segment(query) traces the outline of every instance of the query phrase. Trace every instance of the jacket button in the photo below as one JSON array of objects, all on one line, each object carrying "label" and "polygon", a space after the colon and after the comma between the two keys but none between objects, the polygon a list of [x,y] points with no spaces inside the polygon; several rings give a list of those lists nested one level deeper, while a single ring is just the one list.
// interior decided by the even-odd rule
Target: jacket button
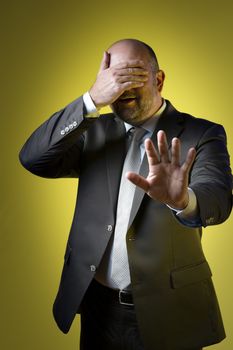
[{"label": "jacket button", "polygon": [[61,135],[63,135],[65,134],[65,130],[63,130],[65,129],[61,130],[60,134],[61,132]]},{"label": "jacket button", "polygon": [[93,272],[97,271],[96,270],[96,266],[94,265],[90,265],[90,270]]},{"label": "jacket button", "polygon": [[113,230],[113,226],[112,225],[108,225],[107,227],[107,231],[111,232]]}]

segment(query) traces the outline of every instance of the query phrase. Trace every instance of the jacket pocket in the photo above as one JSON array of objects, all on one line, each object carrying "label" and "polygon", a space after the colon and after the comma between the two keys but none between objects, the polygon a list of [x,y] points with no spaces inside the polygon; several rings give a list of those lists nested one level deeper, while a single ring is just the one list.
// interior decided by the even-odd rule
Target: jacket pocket
[{"label": "jacket pocket", "polygon": [[207,261],[203,261],[199,263],[194,265],[191,265],[177,269],[171,272],[171,279],[172,287],[174,288],[178,288],[195,283],[208,279],[212,276],[212,273],[208,264]]}]

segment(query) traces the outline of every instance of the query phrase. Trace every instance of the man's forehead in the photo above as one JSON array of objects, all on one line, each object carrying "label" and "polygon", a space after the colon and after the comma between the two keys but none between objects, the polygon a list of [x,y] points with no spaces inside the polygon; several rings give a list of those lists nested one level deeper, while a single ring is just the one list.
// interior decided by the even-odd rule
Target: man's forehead
[{"label": "man's forehead", "polygon": [[145,63],[150,60],[146,51],[142,46],[136,45],[131,45],[124,43],[120,43],[115,45],[114,45],[107,50],[107,51],[110,55],[110,66],[118,63],[127,61],[132,60],[143,60]]}]

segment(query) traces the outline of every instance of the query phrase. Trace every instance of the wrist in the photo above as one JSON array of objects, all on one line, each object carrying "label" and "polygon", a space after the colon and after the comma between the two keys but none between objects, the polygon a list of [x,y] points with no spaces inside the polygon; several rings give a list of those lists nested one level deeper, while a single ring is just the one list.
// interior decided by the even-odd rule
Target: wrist
[{"label": "wrist", "polygon": [[90,97],[93,102],[93,103],[98,111],[101,108],[106,106],[106,104],[100,103],[99,98],[98,100],[98,96],[96,96],[92,89],[92,87],[88,92]]},{"label": "wrist", "polygon": [[181,211],[183,210],[188,206],[189,202],[189,195],[188,191],[187,191],[183,199],[175,203],[169,205],[170,208],[171,206],[174,210]]}]

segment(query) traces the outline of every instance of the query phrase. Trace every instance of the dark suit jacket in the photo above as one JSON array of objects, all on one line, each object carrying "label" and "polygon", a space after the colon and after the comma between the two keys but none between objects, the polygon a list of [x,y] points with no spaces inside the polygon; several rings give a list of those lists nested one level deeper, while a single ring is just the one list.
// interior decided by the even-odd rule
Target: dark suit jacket
[{"label": "dark suit jacket", "polygon": [[[54,314],[57,324],[64,333],[68,332],[74,317],[79,310],[84,294],[94,276],[110,238],[114,231],[117,198],[125,152],[125,130],[123,122],[112,114],[103,115],[96,119],[85,119],[83,101],[80,97],[62,110],[56,113],[33,133],[20,152],[20,159],[25,168],[37,175],[49,178],[66,177],[79,177],[79,193],[70,234],[67,245],[63,270],[59,289],[54,305]],[[205,346],[221,341],[225,335],[220,313],[211,278],[211,271],[205,258],[201,244],[201,227],[192,227],[182,224],[167,206],[151,199],[142,190],[136,189],[127,237],[127,245],[134,300],[140,329],[147,350],[162,349],[182,349]],[[170,145],[172,137],[179,137],[182,143],[181,160],[184,161],[188,149],[192,146],[196,147],[197,156],[190,175],[190,186],[196,194],[202,226],[218,224],[226,220],[230,213],[232,204],[232,181],[226,144],[225,132],[222,126],[178,112],[167,100],[167,106],[157,124],[152,140],[156,143],[156,132],[160,129],[165,130]],[[148,170],[148,164],[145,156],[139,173],[146,175]]]}]

